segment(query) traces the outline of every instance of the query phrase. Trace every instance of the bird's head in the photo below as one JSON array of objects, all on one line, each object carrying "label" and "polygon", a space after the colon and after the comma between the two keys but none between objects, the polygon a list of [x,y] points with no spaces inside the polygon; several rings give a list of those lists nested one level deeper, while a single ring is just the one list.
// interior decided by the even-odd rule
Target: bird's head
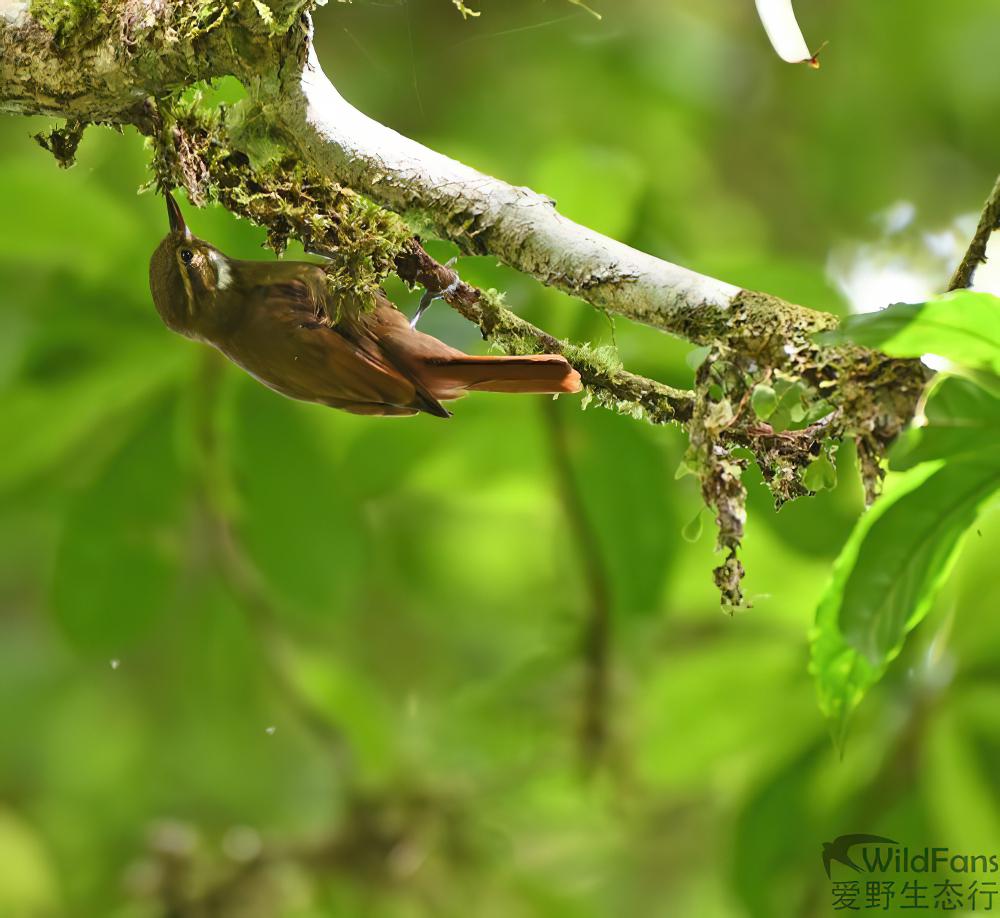
[{"label": "bird's head", "polygon": [[170,231],[153,253],[150,263],[150,287],[155,307],[166,325],[172,330],[189,337],[196,337],[211,321],[218,294],[226,290],[232,282],[232,272],[227,259],[219,250],[194,236],[188,228],[178,205],[170,193],[166,193],[166,200]]}]

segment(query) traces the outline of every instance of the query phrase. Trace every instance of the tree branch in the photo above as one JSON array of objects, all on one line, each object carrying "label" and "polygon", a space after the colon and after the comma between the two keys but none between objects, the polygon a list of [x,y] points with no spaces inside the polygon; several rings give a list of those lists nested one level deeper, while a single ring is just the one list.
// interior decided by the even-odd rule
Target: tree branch
[{"label": "tree branch", "polygon": [[603,407],[657,424],[673,422],[686,423],[694,414],[695,396],[693,392],[679,390],[659,382],[624,370],[613,353],[560,340],[521,318],[504,306],[501,296],[495,291],[482,291],[460,280],[454,272],[432,259],[417,242],[395,260],[399,274],[405,281],[422,284],[432,291],[441,290],[443,299],[465,318],[479,326],[484,338],[507,352],[516,354],[545,353],[563,355],[577,369],[590,396]]},{"label": "tree branch", "polygon": [[[456,243],[465,253],[490,253],[510,265],[593,305],[711,347],[692,393],[684,393],[626,372],[602,351],[559,341],[504,309],[498,294],[457,283],[446,299],[499,346],[511,352],[562,353],[578,369],[593,398],[612,409],[656,422],[683,421],[690,431],[687,467],[700,477],[706,502],[715,510],[727,564],[716,573],[726,601],[738,604],[744,492],[739,480],[746,458],[734,458],[734,447],[749,445],[778,501],[808,493],[801,478],[810,458],[844,436],[857,439],[867,494],[874,495],[885,450],[911,417],[925,377],[921,365],[853,347],[822,348],[813,335],[837,325],[837,317],[790,304],[770,294],[747,291],[638,251],[565,219],[543,195],[482,175],[383,126],[350,106],[324,76],[311,41],[313,0],[39,0],[0,17],[0,111],[62,115],[68,126],[43,140],[65,166],[86,122],[132,124],[153,140],[154,170],[161,189],[182,185],[197,205],[210,198],[268,228],[269,241],[279,252],[291,235],[329,256],[329,284],[363,305],[390,271],[439,291],[455,280],[423,251],[412,235],[422,229]],[[792,439],[763,435],[747,405],[754,386],[773,374],[802,386],[803,407],[833,411],[830,428]],[[230,108],[201,108],[180,91],[224,74],[240,78],[250,98]]]},{"label": "tree branch", "polygon": [[998,177],[985,205],[972,240],[963,258],[957,267],[948,285],[948,291],[967,288],[973,283],[975,273],[979,265],[986,262],[986,249],[993,232],[1000,229],[1000,177]]},{"label": "tree branch", "polygon": [[[80,121],[138,122],[145,97],[162,97],[181,87],[227,74],[238,76],[260,105],[258,130],[281,132],[309,163],[416,224],[456,243],[465,253],[492,254],[518,270],[599,307],[701,343],[709,343],[745,309],[747,291],[649,255],[565,219],[547,197],[488,176],[426,148],[369,118],[345,101],[324,74],[311,41],[308,1],[248,5],[209,0],[199,4],[145,0],[99,5],[69,0],[54,7],[61,12],[39,20],[25,13],[13,22],[0,20],[0,110],[58,115]],[[766,301],[770,328],[818,331],[830,325],[829,317],[764,294],[753,294],[755,307]]]},{"label": "tree branch", "polygon": [[[580,225],[559,214],[553,201],[527,188],[512,186],[427,148],[368,117],[347,102],[325,76],[312,44],[297,89],[276,111],[276,118],[309,159],[357,190],[439,237],[451,240],[468,254],[491,254],[524,273],[598,307],[703,344],[712,340],[721,324],[742,306],[745,290],[646,254]],[[774,322],[819,330],[830,321],[821,314],[769,297]]]},{"label": "tree branch", "polygon": [[600,406],[656,424],[688,421],[693,414],[695,395],[625,371],[613,353],[557,339],[503,307],[502,297],[494,291],[482,291],[460,280],[456,272],[432,259],[402,221],[391,212],[374,210],[367,201],[307,166],[279,161],[275,167],[255,167],[239,146],[241,137],[220,119],[206,119],[196,113],[175,113],[172,122],[164,122],[163,114],[154,108],[143,118],[144,128],[153,138],[157,149],[155,167],[163,185],[182,185],[198,204],[214,197],[230,211],[266,228],[271,246],[281,252],[291,235],[303,241],[308,251],[326,257],[330,284],[360,297],[379,285],[385,273],[393,269],[403,281],[438,293],[464,317],[478,325],[485,339],[511,354],[547,353],[564,355],[579,372],[589,395]]}]

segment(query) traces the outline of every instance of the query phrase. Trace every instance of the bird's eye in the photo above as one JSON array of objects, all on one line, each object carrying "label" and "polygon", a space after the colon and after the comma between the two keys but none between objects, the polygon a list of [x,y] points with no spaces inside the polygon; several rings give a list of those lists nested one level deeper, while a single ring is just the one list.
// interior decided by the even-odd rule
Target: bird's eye
[{"label": "bird's eye", "polygon": [[190,264],[193,258],[193,252],[189,249],[183,249],[180,253],[181,260],[186,264]]}]

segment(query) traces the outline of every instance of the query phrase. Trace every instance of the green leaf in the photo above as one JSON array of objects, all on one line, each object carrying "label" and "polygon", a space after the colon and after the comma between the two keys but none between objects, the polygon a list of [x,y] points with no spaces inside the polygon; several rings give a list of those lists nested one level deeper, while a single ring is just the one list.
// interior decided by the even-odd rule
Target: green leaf
[{"label": "green leaf", "polygon": [[685,477],[690,476],[699,477],[699,473],[698,470],[688,463],[685,457],[679,463],[674,474],[674,480],[679,480]]},{"label": "green leaf", "polygon": [[777,394],[773,388],[764,384],[759,384],[754,387],[751,397],[751,405],[758,418],[766,421],[774,412],[777,408],[779,404]]},{"label": "green leaf", "polygon": [[[660,600],[663,583],[672,562],[676,557],[676,533],[682,526],[671,499],[668,472],[671,464],[669,455],[630,419],[606,412],[582,414],[573,411],[568,418],[572,423],[573,473],[611,581],[616,609],[625,614],[642,614],[655,610]],[[627,487],[608,487],[609,475],[615,480],[628,483]]]},{"label": "green leaf", "polygon": [[183,542],[180,527],[183,514],[184,481],[174,448],[174,413],[169,404],[161,404],[81,495],[70,509],[56,557],[51,599],[54,615],[68,637],[79,646],[112,655],[141,636],[165,609]]},{"label": "green leaf", "polygon": [[1000,449],[1000,398],[965,377],[945,376],[939,379],[928,396],[924,410],[925,425],[909,431],[904,441],[894,449],[891,459],[893,469],[905,470],[925,461],[969,455]]},{"label": "green leaf", "polygon": [[274,394],[257,383],[241,380],[236,400],[231,451],[239,502],[239,527],[252,558],[277,595],[306,613],[326,616],[350,602],[365,575],[367,529],[362,520],[350,470],[344,467],[321,437],[321,424],[339,424],[346,420],[319,406],[304,406]]},{"label": "green leaf", "polygon": [[782,432],[792,427],[794,423],[801,421],[805,415],[803,403],[804,388],[797,382],[790,382],[784,379],[778,379],[775,384],[775,394],[777,398],[777,403],[772,410],[769,419],[770,425],[775,432]]},{"label": "green leaf", "polygon": [[769,423],[773,431],[780,433],[788,429],[791,425],[792,421],[789,408],[783,405],[779,401],[779,404],[769,417]]},{"label": "green leaf", "polygon": [[697,542],[700,538],[703,530],[702,517],[704,508],[700,508],[692,520],[687,523],[682,531],[682,535],[685,540],[692,543]]},{"label": "green leaf", "polygon": [[922,616],[930,602],[935,584],[945,575],[960,538],[973,521],[980,506],[1000,484],[1000,465],[992,461],[976,460],[945,465],[914,493],[894,501],[869,525],[864,550],[858,556],[843,589],[838,625],[849,643],[875,663],[885,658],[899,643],[915,616]]},{"label": "green leaf", "polygon": [[878,349],[893,357],[919,357],[928,353],[939,355],[959,365],[990,368],[995,372],[1000,372],[1000,299],[989,294],[966,291],[957,291],[924,303],[912,304],[896,304],[878,312],[847,317],[836,330],[824,334],[818,339],[827,345],[848,342]]},{"label": "green leaf", "polygon": [[[5,212],[18,218],[0,221],[0,258],[16,263],[24,270],[47,272],[59,267],[69,270],[76,277],[113,281],[117,266],[128,264],[139,258],[145,262],[152,247],[136,208],[127,206],[127,199],[108,190],[98,182],[84,178],[79,169],[55,181],[52,175],[40,181],[37,167],[39,155],[37,151],[4,162]],[[81,242],[86,244],[86,257],[81,257]],[[79,215],[79,220],[65,218],[66,214]]]},{"label": "green leaf", "polygon": [[38,378],[22,379],[3,392],[5,444],[0,454],[0,492],[9,491],[43,473],[87,441],[91,452],[103,426],[112,436],[124,415],[177,379],[189,362],[191,352],[187,346],[168,337],[111,334],[104,342],[105,350],[100,360],[86,361],[82,366],[73,366],[67,358],[68,351],[60,356],[60,369]]},{"label": "green leaf", "polygon": [[897,478],[894,488],[861,518],[834,567],[833,575],[819,603],[812,639],[812,666],[822,711],[830,720],[838,743],[842,740],[850,715],[899,652],[906,635],[921,621],[954,562],[962,537],[982,507],[1000,485],[1000,465],[988,458],[933,465],[928,463]]},{"label": "green leaf", "polygon": [[806,425],[812,424],[831,413],[833,406],[823,398],[810,404],[805,411],[802,422]]},{"label": "green leaf", "polygon": [[692,370],[697,370],[709,355],[713,349],[709,346],[701,346],[693,349],[686,354],[684,359],[687,366]]},{"label": "green leaf", "polygon": [[816,492],[827,489],[831,490],[836,487],[837,479],[836,469],[824,451],[806,468],[801,480],[807,489]]}]

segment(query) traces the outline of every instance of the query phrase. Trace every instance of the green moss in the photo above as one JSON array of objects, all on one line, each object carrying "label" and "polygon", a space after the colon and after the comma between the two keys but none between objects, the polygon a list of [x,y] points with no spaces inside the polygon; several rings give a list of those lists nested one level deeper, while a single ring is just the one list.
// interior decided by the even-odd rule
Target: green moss
[{"label": "green moss", "polygon": [[69,168],[74,164],[76,152],[88,123],[76,120],[68,119],[62,128],[53,128],[48,134],[38,133],[33,135],[33,139],[44,149],[52,153],[61,168]]},{"label": "green moss", "polygon": [[262,2],[264,0],[252,0],[252,4],[268,34],[275,35],[283,34],[289,30],[302,11],[312,7],[313,3],[296,3],[286,4],[287,8],[283,13],[279,4]]},{"label": "green moss", "polygon": [[[847,437],[856,440],[866,497],[870,503],[878,493],[886,450],[912,417],[926,374],[918,361],[897,360],[859,347],[823,347],[814,340],[816,333],[836,326],[836,317],[790,305],[768,295],[743,290],[728,309],[709,314],[706,325],[699,325],[698,336],[711,342],[711,351],[697,370],[694,415],[689,426],[690,444],[685,463],[700,476],[705,503],[716,511],[719,549],[726,552],[726,561],[715,573],[725,607],[733,607],[742,602],[739,583],[742,571],[737,555],[742,540],[745,493],[738,479],[741,466],[734,463],[741,450],[750,450],[777,505],[814,492],[817,457],[828,459],[836,444]],[[766,418],[754,410],[753,393],[762,385],[780,397]]]},{"label": "green moss", "polygon": [[588,344],[567,344],[564,349],[564,353],[568,360],[582,373],[586,371],[597,376],[612,378],[624,369],[617,349],[610,345],[601,346],[596,348]]},{"label": "green moss", "polygon": [[194,0],[194,2],[187,2],[178,6],[178,15],[175,26],[178,35],[182,40],[193,41],[207,34],[220,26],[232,14],[239,8],[239,3],[225,2],[225,0]]},{"label": "green moss", "polygon": [[33,0],[30,7],[31,14],[35,21],[47,31],[51,33],[57,45],[64,47],[72,43],[89,40],[99,33],[98,25],[101,15],[101,8],[98,0]]},{"label": "green moss", "polygon": [[[413,236],[401,218],[335,182],[286,152],[279,140],[266,136],[267,119],[253,118],[245,106],[235,119],[225,107],[209,107],[201,95],[195,92],[161,108],[161,127],[154,141],[154,170],[161,187],[183,187],[196,205],[214,199],[233,212],[266,228],[268,245],[281,254],[291,237],[299,239],[309,251],[325,256],[330,288],[337,298],[349,297],[371,306],[383,279],[395,269],[395,258]],[[229,121],[235,121],[239,129],[230,129]]]}]

